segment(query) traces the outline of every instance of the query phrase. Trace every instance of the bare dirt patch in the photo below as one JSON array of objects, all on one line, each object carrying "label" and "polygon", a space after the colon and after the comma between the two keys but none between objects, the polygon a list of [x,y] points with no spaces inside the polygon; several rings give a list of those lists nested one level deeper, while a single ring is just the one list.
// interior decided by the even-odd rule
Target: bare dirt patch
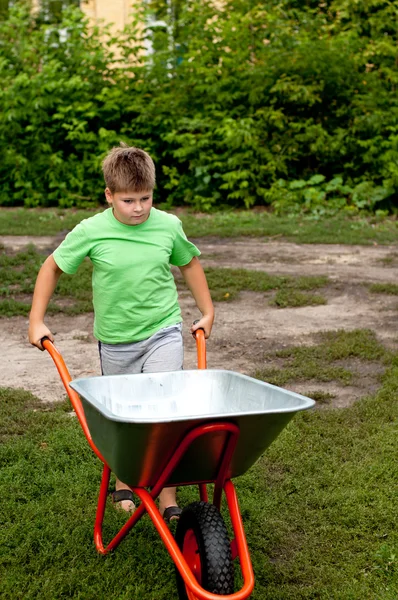
[{"label": "bare dirt patch", "polygon": [[267,242],[260,242],[256,239],[245,239],[229,240],[215,238],[203,244],[201,240],[197,240],[207,266],[234,267],[263,270],[273,274],[300,275],[326,275],[333,279],[355,282],[369,281],[374,282],[391,282],[396,281],[397,270],[394,264],[397,249],[393,246],[374,246],[313,244],[301,245],[293,243],[273,241]]},{"label": "bare dirt patch", "polygon": [[[396,256],[396,246],[300,245],[274,241],[267,242],[256,239],[217,240],[196,240],[203,254],[202,265],[254,269],[276,274],[303,275],[327,275],[332,283],[322,292],[329,302],[325,305],[294,308],[269,307],[269,295],[247,292],[242,292],[236,301],[216,303],[216,320],[212,336],[208,343],[208,363],[210,368],[228,369],[248,374],[263,366],[267,354],[281,348],[294,345],[312,345],[315,333],[328,330],[368,328],[376,332],[378,338],[386,345],[393,348],[398,348],[398,309],[396,296],[371,294],[367,284],[381,282],[397,282],[398,270],[391,258]],[[0,350],[2,358],[0,369],[0,386],[22,387],[31,391],[44,400],[59,400],[65,396],[62,384],[49,356],[30,347],[26,336],[28,321],[27,317],[15,317],[0,320]],[[96,342],[92,335],[92,314],[74,316],[56,315],[47,317],[47,323],[56,336],[56,341],[73,378],[99,374],[99,362]],[[378,371],[373,364],[364,362],[361,366],[361,377],[351,386],[310,382],[285,386],[302,393],[320,389],[334,395],[328,406],[347,406],[359,397],[372,393],[378,386]],[[195,345],[189,333],[189,325],[199,314],[190,295],[185,291],[180,294],[185,326],[185,368],[195,368]],[[50,253],[63,237],[29,238],[25,236],[5,236],[0,240],[6,247],[18,250],[30,242]]]}]

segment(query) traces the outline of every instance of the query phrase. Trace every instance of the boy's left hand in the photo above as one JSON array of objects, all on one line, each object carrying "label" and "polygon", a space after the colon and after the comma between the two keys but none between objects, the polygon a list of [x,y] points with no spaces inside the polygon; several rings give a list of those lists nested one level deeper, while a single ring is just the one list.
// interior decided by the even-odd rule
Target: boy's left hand
[{"label": "boy's left hand", "polygon": [[205,338],[207,339],[211,336],[210,335],[214,320],[214,314],[210,314],[208,315],[204,315],[201,319],[197,321],[193,324],[192,325],[190,330],[192,334],[198,329],[203,329],[205,334]]}]

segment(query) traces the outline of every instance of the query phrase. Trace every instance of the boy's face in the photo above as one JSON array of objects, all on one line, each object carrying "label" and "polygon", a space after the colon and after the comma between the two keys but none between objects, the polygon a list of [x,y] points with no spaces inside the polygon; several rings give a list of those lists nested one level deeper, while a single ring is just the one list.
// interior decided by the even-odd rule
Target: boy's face
[{"label": "boy's face", "polygon": [[113,214],[117,220],[124,224],[133,226],[143,223],[148,219],[153,202],[153,190],[141,192],[115,192],[113,195],[107,187],[105,193],[107,201],[112,208],[113,206]]}]

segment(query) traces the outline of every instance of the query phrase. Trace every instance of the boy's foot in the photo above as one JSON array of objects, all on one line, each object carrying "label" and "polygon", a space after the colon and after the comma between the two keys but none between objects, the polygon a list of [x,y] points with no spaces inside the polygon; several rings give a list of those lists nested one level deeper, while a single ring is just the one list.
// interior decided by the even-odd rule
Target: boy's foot
[{"label": "boy's foot", "polygon": [[134,502],[134,497],[132,491],[128,489],[120,489],[113,492],[111,496],[112,496],[112,500],[114,505],[118,510],[122,510],[129,513],[133,513],[136,508]]},{"label": "boy's foot", "polygon": [[180,516],[182,512],[182,509],[177,506],[168,506],[164,511],[162,516],[163,516],[164,521],[168,524],[172,521],[177,520],[179,520]]}]

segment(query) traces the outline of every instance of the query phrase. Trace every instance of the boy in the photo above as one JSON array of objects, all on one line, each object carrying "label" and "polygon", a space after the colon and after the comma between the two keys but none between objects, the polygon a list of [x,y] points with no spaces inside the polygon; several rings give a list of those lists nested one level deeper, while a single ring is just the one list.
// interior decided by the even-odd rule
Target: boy
[{"label": "boy", "polygon": [[[103,162],[103,170],[106,187],[105,194],[109,208],[103,212],[84,220],[71,231],[53,254],[46,259],[37,277],[30,316],[29,339],[31,344],[43,350],[40,340],[46,335],[53,341],[54,337],[43,321],[47,307],[62,272],[73,274],[87,255],[93,264],[94,335],[98,340],[102,375],[179,370],[183,368],[182,321],[175,283],[169,265],[178,266],[203,317],[191,328],[191,332],[203,327],[207,339],[210,335],[214,317],[214,310],[204,273],[198,259],[200,252],[185,236],[180,220],[175,216],[152,208],[152,197],[155,184],[155,168],[151,157],[143,150],[122,144],[113,148]],[[181,511],[176,503],[175,488],[165,488],[159,497],[159,509],[166,521],[178,518]],[[112,496],[115,504],[128,512],[134,512],[133,494],[128,486],[116,478],[116,489]]]}]

